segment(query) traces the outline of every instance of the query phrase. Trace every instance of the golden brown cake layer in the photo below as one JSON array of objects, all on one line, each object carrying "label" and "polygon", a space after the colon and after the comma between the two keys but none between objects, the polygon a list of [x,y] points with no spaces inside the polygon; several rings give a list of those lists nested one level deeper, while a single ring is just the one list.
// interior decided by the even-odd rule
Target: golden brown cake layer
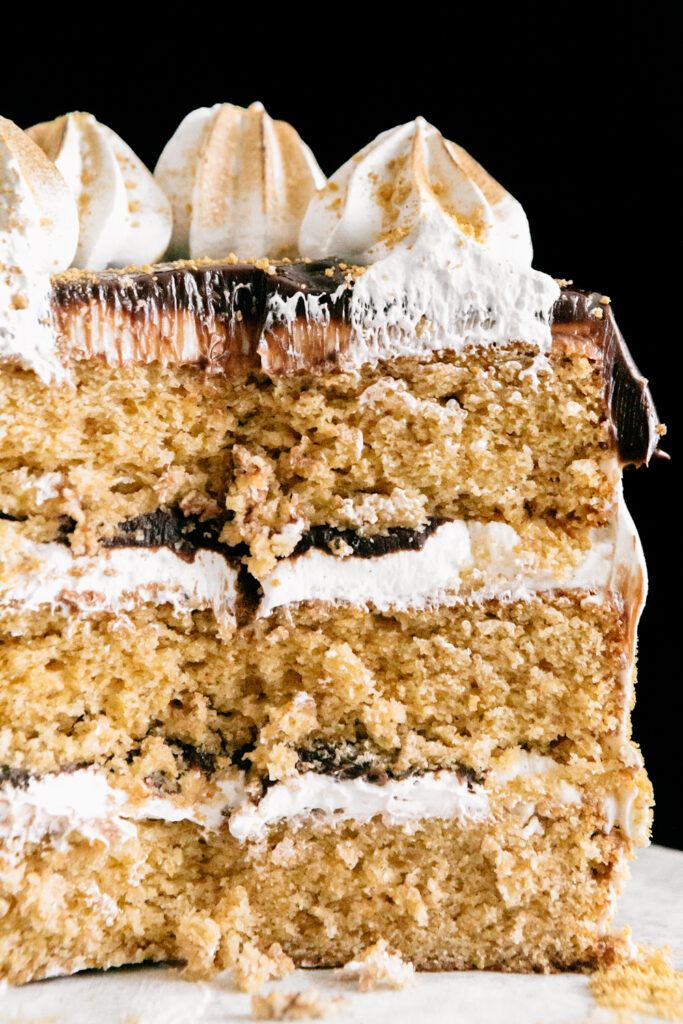
[{"label": "golden brown cake layer", "polygon": [[589,970],[612,959],[622,940],[605,927],[623,879],[632,844],[617,828],[605,835],[597,815],[586,806],[560,805],[548,799],[544,815],[532,824],[514,810],[502,811],[495,822],[467,823],[430,819],[411,829],[374,822],[328,824],[312,821],[272,826],[260,844],[240,843],[225,830],[207,836],[193,823],[140,822],[124,840],[111,834],[106,843],[74,833],[53,845],[45,841],[24,848],[16,858],[0,852],[0,961],[2,974],[14,983],[90,967],[104,967],[146,960],[182,960],[199,973],[232,966],[248,942],[264,949],[275,941],[299,964],[338,967],[381,937],[420,969],[477,968],[524,971]]},{"label": "golden brown cake layer", "polygon": [[564,759],[574,756],[599,759],[610,736],[626,731],[633,688],[625,657],[632,644],[632,622],[618,597],[599,599],[579,591],[544,595],[525,601],[467,601],[448,607],[390,613],[351,607],[314,605],[283,608],[241,627],[219,626],[210,612],[176,613],[169,607],[142,607],[129,613],[68,616],[66,612],[4,610],[0,634],[0,765],[43,771],[83,762],[127,761],[132,751],[146,755],[146,770],[168,770],[169,744],[188,745],[210,758],[232,759],[237,753],[263,775],[280,778],[308,753],[344,745],[397,772],[462,764],[481,771],[497,751],[516,745]]},{"label": "golden brown cake layer", "polygon": [[503,349],[363,367],[360,371],[278,377],[208,375],[200,368],[141,364],[113,369],[92,361],[73,365],[73,384],[46,386],[29,372],[7,366],[0,369],[0,512],[25,520],[35,539],[50,539],[71,519],[72,543],[81,550],[125,521],[170,506],[205,520],[224,518],[223,543],[248,545],[252,571],[291,551],[303,532],[320,525],[372,535],[399,527],[418,529],[434,518],[502,519],[516,526],[537,517],[568,528],[605,524],[615,504],[618,470],[599,354],[554,350],[549,373],[533,374],[534,351],[515,343]]}]

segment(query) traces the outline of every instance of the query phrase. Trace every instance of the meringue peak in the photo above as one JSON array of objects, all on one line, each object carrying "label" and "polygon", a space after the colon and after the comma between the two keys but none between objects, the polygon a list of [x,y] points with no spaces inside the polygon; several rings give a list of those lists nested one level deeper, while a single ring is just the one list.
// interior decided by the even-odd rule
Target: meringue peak
[{"label": "meringue peak", "polygon": [[246,109],[226,103],[197,109],[186,116],[164,149],[155,171],[155,177],[168,196],[174,212],[174,229],[169,253],[171,257],[219,258],[233,251],[242,256],[274,256],[291,255],[295,252],[299,227],[311,197],[324,183],[325,179],[310,149],[288,123],[271,119],[260,102],[254,102]]},{"label": "meringue peak", "polygon": [[0,359],[8,359],[33,370],[45,380],[60,375],[60,367],[56,365],[49,299],[52,275],[68,267],[75,252],[78,234],[78,219],[75,201],[59,172],[35,143],[11,121],[0,117]]},{"label": "meringue peak", "polygon": [[35,232],[34,251],[35,269],[54,274],[68,267],[75,251],[77,235],[77,214],[75,204],[63,177],[37,144],[12,121],[0,116],[0,186],[2,193],[0,204],[0,231]]},{"label": "meringue peak", "polygon": [[440,222],[443,231],[453,233],[461,243],[473,242],[504,259],[530,265],[532,252],[527,220],[522,207],[461,147],[448,140],[424,118],[419,118],[383,133],[339,169],[310,204],[300,232],[300,250],[313,257],[334,254],[352,255],[371,262],[400,244],[411,245],[426,218]]},{"label": "meringue peak", "polygon": [[90,113],[73,112],[28,129],[28,133],[60,170],[78,203],[80,231],[78,247],[74,263],[76,267],[97,270],[107,267],[154,262],[164,253],[171,231],[171,213],[168,201],[148,170],[132,150],[113,130],[102,124]]}]

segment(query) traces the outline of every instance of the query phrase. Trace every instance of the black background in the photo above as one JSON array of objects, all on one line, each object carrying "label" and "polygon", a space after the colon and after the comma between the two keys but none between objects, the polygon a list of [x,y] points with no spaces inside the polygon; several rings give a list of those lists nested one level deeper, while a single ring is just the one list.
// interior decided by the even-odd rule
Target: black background
[{"label": "black background", "polygon": [[638,365],[650,380],[660,416],[671,429],[663,445],[674,461],[654,460],[649,469],[625,472],[626,496],[642,536],[650,573],[650,594],[640,627],[639,676],[633,731],[643,750],[656,795],[654,841],[683,849],[683,802],[680,795],[681,673],[681,512],[673,490],[679,482],[680,333],[680,171],[674,148],[680,135],[680,55],[666,44],[680,32],[677,4],[514,4],[502,15],[493,4],[426,6],[290,4],[241,6],[195,5],[146,7],[73,5],[52,18],[4,32],[0,110],[23,127],[74,109],[86,109],[115,129],[151,167],[182,117],[195,107],[225,101],[245,105],[259,98],[272,116],[293,122],[328,174],[379,132],[421,114],[466,148],[522,202],[530,221],[537,268],[610,295],[620,325]]}]

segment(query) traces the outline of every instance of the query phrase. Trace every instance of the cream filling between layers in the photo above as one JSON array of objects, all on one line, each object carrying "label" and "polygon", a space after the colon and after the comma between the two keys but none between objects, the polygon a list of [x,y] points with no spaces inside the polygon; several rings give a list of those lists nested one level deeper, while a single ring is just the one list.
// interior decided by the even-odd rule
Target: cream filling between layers
[{"label": "cream filling between layers", "polygon": [[[380,611],[417,609],[469,599],[529,600],[535,593],[578,588],[600,593],[609,589],[623,594],[636,619],[645,596],[646,574],[642,550],[631,518],[621,498],[617,513],[609,526],[591,531],[591,546],[573,569],[560,575],[525,549],[521,536],[507,523],[456,520],[442,524],[427,539],[421,550],[404,550],[373,557],[342,557],[317,549],[283,559],[261,582],[263,594],[257,614],[263,618],[279,607],[310,601],[331,604],[371,605]],[[9,550],[0,585],[0,606],[11,605],[33,610],[43,606],[74,607],[82,611],[128,610],[143,602],[170,603],[179,609],[212,608],[219,621],[233,618],[237,596],[237,573],[220,553],[199,549],[190,563],[166,548],[112,548],[91,556],[74,556],[67,546],[55,543],[37,544],[18,537],[15,551]]]},{"label": "cream filling between layers", "polygon": [[342,557],[317,549],[282,560],[261,583],[263,594],[258,613],[263,618],[278,607],[309,601],[373,606],[380,611],[419,609],[432,605],[457,603],[464,596],[486,599],[526,600],[536,593],[562,589],[584,588],[592,591],[617,590],[633,605],[637,613],[645,597],[646,573],[642,549],[631,517],[621,497],[617,513],[609,526],[591,531],[591,547],[573,570],[560,575],[530,559],[517,532],[509,524],[498,522],[481,523],[458,520],[444,523],[428,537],[421,551],[406,550],[375,557]]},{"label": "cream filling between layers", "polygon": [[237,571],[218,553],[206,550],[197,551],[192,561],[184,560],[168,548],[110,548],[91,556],[75,556],[66,545],[55,543],[35,543],[21,539],[18,544],[15,563],[0,581],[0,606],[14,606],[26,610],[36,610],[43,607],[66,609],[75,608],[81,612],[128,611],[147,601],[159,605],[170,603],[178,611],[211,608],[220,623],[233,623],[237,597]]},{"label": "cream filling between layers", "polygon": [[[299,824],[313,820],[322,825],[342,821],[366,822],[378,816],[388,825],[411,828],[428,819],[456,820],[464,825],[495,820],[499,809],[511,811],[530,835],[543,829],[536,815],[539,804],[549,799],[561,806],[579,806],[589,793],[563,778],[563,767],[551,758],[515,750],[505,754],[500,767],[489,771],[483,783],[470,784],[454,771],[440,770],[377,784],[364,778],[345,779],[313,772],[301,773],[268,788],[260,799],[254,799],[248,792],[246,776],[238,771],[212,780],[207,797],[192,802],[155,793],[147,788],[131,793],[110,783],[104,773],[92,767],[30,779],[23,787],[7,784],[0,789],[0,840],[6,844],[9,853],[17,853],[23,845],[48,838],[54,846],[64,842],[75,831],[90,841],[125,841],[136,836],[136,822],[147,819],[169,822],[190,821],[212,833],[224,826],[240,842],[257,841],[266,837],[270,826],[283,822]],[[604,833],[618,827],[638,845],[647,845],[650,815],[648,793],[639,786],[637,771],[601,797],[598,807]],[[534,791],[525,792],[524,782],[539,783]]]}]

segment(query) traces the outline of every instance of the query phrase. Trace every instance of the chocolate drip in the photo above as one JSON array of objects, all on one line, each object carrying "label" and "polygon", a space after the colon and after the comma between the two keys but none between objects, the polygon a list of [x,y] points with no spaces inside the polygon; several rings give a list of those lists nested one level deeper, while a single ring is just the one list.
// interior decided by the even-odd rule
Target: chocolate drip
[{"label": "chocolate drip", "polygon": [[306,296],[314,295],[329,308],[330,316],[340,320],[348,309],[348,296],[339,292],[346,281],[346,273],[335,258],[315,261],[280,262],[264,261],[241,263],[237,261],[181,261],[169,264],[159,264],[149,269],[134,268],[129,271],[69,272],[53,277],[52,300],[62,308],[94,302],[120,309],[133,318],[145,320],[154,312],[190,312],[202,319],[237,321],[263,328],[273,307],[273,296],[287,300],[296,297],[300,305],[297,311],[304,315]]},{"label": "chocolate drip", "polygon": [[656,451],[659,438],[657,414],[647,381],[640,373],[617,326],[611,306],[600,294],[572,287],[565,287],[553,310],[553,325],[590,325],[591,334],[595,337],[602,351],[607,404],[610,411],[620,461],[623,465],[647,463]]},{"label": "chocolate drip", "polygon": [[[194,323],[201,352],[189,361],[229,372],[264,370],[277,373],[306,367],[330,358],[324,336],[330,325],[347,322],[350,288],[346,286],[347,275],[336,259],[316,261],[284,262],[258,261],[254,263],[195,261],[158,265],[151,269],[132,269],[128,272],[105,271],[99,274],[68,272],[53,279],[51,302],[57,332],[68,341],[70,316],[91,308],[112,316],[117,337],[123,324],[140,339],[140,352],[134,357],[181,363],[187,360],[174,346],[172,319],[189,315]],[[76,356],[97,354],[97,329],[88,317],[88,331],[94,334]],[[298,320],[306,326],[299,336],[292,333],[291,322]],[[284,346],[279,336],[284,327],[288,341]],[[123,349],[117,352],[119,361],[126,361]]]}]

